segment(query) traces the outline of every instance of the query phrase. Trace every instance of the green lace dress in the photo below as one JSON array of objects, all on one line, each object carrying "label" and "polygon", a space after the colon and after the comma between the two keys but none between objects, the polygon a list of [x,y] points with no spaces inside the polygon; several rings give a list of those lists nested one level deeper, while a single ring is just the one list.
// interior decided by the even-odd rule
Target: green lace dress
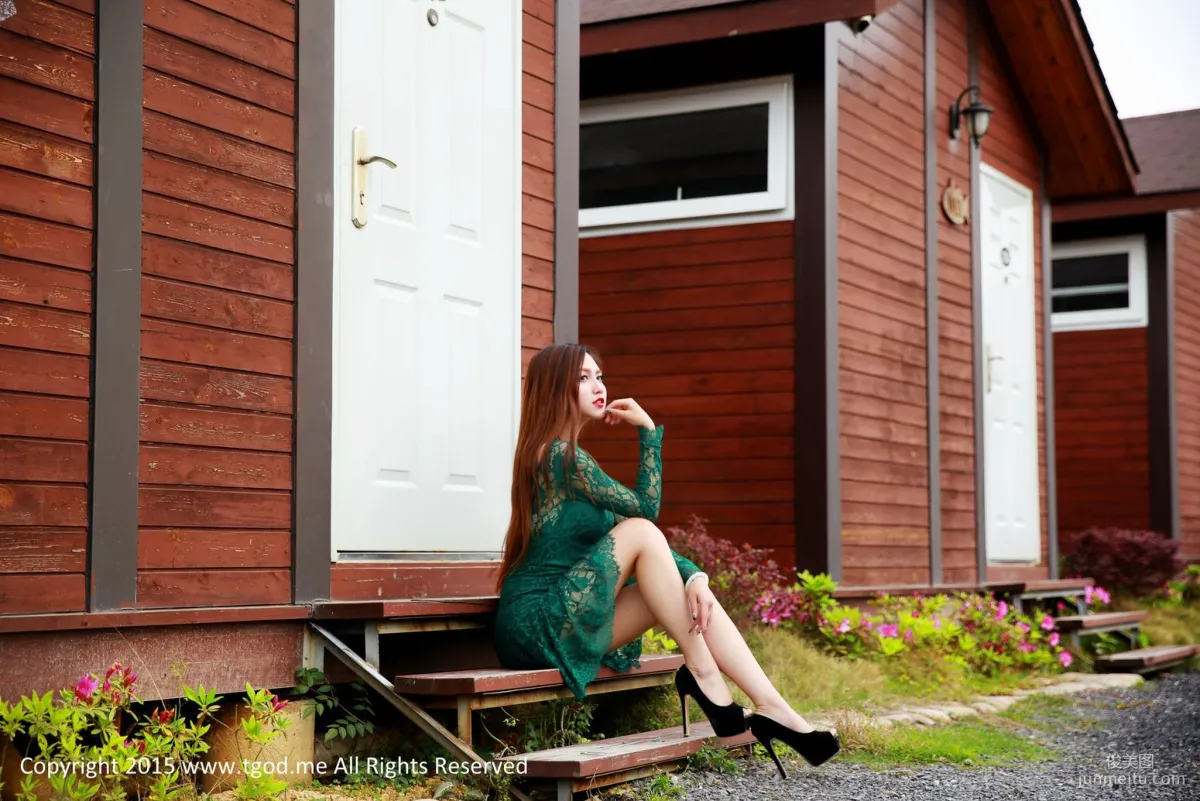
[{"label": "green lace dress", "polygon": [[[534,513],[530,542],[524,559],[502,584],[495,624],[495,646],[502,666],[515,669],[558,668],[577,699],[583,699],[601,664],[622,672],[640,664],[641,638],[611,651],[614,608],[621,572],[614,556],[613,526],[625,518],[640,517],[655,521],[660,507],[662,479],[661,444],[662,426],[652,431],[639,427],[640,458],[636,488],[631,489],[610,478],[582,448],[576,448],[576,465],[569,465],[567,441],[554,440],[549,453],[549,484],[539,487],[539,504]],[[699,570],[693,562],[671,551],[683,580]]]}]

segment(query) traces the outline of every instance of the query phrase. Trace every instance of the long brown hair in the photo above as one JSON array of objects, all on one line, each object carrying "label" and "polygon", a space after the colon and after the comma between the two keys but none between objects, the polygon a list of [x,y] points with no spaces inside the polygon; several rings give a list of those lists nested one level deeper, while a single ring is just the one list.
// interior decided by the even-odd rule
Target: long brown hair
[{"label": "long brown hair", "polygon": [[569,429],[567,464],[573,464],[578,435],[584,422],[578,407],[580,373],[586,355],[591,355],[599,367],[600,357],[591,347],[578,344],[557,344],[542,349],[530,362],[523,387],[520,425],[513,466],[510,521],[505,540],[504,552],[497,588],[524,557],[531,535],[533,515],[538,498],[539,478],[548,478],[549,445],[563,431]]}]

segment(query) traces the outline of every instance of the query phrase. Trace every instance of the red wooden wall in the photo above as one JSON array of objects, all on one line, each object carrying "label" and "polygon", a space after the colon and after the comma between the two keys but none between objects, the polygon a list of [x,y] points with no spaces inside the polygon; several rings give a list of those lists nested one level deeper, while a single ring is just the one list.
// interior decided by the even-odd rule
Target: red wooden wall
[{"label": "red wooden wall", "polygon": [[846,586],[929,582],[928,449],[926,387],[923,9],[921,0],[906,0],[881,17],[858,39],[843,35],[839,55],[838,209],[839,303],[839,387],[843,539],[843,582]]},{"label": "red wooden wall", "polygon": [[1148,328],[1139,328],[1058,332],[1054,334],[1054,379],[1058,521],[1060,532],[1079,531],[1093,525],[1111,525],[1141,529],[1150,527],[1150,474],[1148,396]]},{"label": "red wooden wall", "polygon": [[[776,550],[775,558],[786,569],[794,565],[793,285],[794,268],[793,223],[782,223],[682,230],[582,239],[580,246],[580,341],[596,346],[602,356],[610,398],[634,397],[664,429],[664,503],[659,519],[660,526],[681,525],[694,513],[708,519],[713,535]],[[631,484],[636,478],[637,437],[628,426],[593,429],[582,440],[611,475]]]},{"label": "red wooden wall", "polygon": [[[971,230],[969,224],[956,225],[938,213],[938,291],[939,431],[940,443],[943,582],[952,583],[976,581],[976,539],[973,334],[972,323]],[[948,109],[968,82],[967,13],[965,4],[957,0],[938,0],[936,7],[936,84],[938,109]],[[937,183],[940,190],[951,180],[966,194],[970,191],[970,157],[965,140],[950,141],[948,116],[940,113],[934,116],[937,122]]]},{"label": "red wooden wall", "polygon": [[78,611],[86,606],[87,483],[89,478],[90,376],[93,242],[93,124],[95,33],[95,3],[85,0],[59,4],[37,0],[22,0],[18,14],[0,25],[0,613]]},{"label": "red wooden wall", "polygon": [[289,603],[292,458],[294,208],[295,204],[296,10],[286,0],[205,1],[145,0],[141,420],[138,582],[139,607]]},{"label": "red wooden wall", "polygon": [[522,189],[523,193],[522,373],[537,350],[553,343],[554,279],[554,55],[555,49],[554,0],[523,0],[523,142]]},{"label": "red wooden wall", "polygon": [[1173,212],[1174,241],[1176,398],[1178,427],[1179,495],[1181,525],[1182,555],[1193,561],[1200,561],[1200,211]]}]

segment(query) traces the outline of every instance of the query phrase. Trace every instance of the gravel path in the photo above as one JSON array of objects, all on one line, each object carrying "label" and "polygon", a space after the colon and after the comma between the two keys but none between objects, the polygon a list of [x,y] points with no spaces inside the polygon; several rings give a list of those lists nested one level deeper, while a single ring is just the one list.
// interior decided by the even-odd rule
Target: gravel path
[{"label": "gravel path", "polygon": [[711,772],[687,772],[679,777],[688,801],[777,801],[804,798],[833,801],[903,799],[945,799],[949,801],[1025,801],[1074,801],[1078,799],[1115,798],[1192,801],[1200,797],[1200,673],[1163,676],[1135,689],[1103,690],[1073,696],[1072,713],[1093,723],[1033,736],[1060,754],[1057,761],[1004,768],[974,768],[934,765],[878,770],[837,759],[815,770],[800,761],[788,765],[789,779],[781,780],[770,761],[740,760],[746,775],[732,776]]}]

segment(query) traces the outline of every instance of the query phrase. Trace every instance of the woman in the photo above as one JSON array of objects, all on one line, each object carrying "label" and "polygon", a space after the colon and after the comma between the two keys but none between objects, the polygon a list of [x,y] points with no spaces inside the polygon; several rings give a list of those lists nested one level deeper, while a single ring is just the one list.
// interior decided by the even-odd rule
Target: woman
[{"label": "woman", "polygon": [[[718,736],[729,737],[750,729],[771,755],[783,777],[787,776],[771,745],[775,738],[789,745],[816,766],[838,752],[836,732],[816,732],[781,696],[758,665],[739,632],[707,586],[707,577],[695,564],[672,551],[654,523],[661,503],[661,429],[632,398],[609,402],[597,356],[589,347],[574,344],[545,347],[530,363],[524,385],[519,436],[514,463],[511,516],[500,575],[495,643],[502,666],[518,669],[556,667],[578,700],[602,664],[622,672],[639,664],[642,634],[658,623],[680,644],[686,664],[674,675],[688,733],[686,695],[696,699]],[[630,489],[609,478],[576,441],[586,423],[600,421],[612,426],[624,422],[639,429],[640,457],[636,489]],[[757,707],[749,717],[733,700],[721,672],[725,672]]]}]

